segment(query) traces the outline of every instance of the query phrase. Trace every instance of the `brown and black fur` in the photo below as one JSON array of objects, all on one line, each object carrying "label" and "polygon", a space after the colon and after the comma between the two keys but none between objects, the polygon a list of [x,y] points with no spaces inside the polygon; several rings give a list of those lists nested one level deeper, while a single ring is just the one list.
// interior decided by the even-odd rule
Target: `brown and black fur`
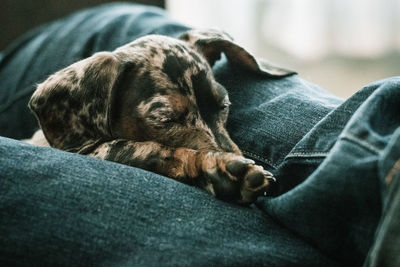
[{"label": "brown and black fur", "polygon": [[183,35],[178,39],[156,35],[145,36],[111,52],[99,52],[54,74],[37,87],[28,106],[34,111],[46,139],[51,146],[59,149],[91,156],[149,170],[204,189],[221,199],[243,203],[252,203],[267,187],[273,175],[243,156],[239,148],[230,138],[225,127],[228,115],[230,102],[226,89],[214,79],[211,67],[223,51],[230,62],[251,71],[272,76],[284,76],[292,73],[283,69],[276,68],[258,61],[242,48],[231,41],[230,37],[222,32],[210,30],[206,31],[191,31]]}]

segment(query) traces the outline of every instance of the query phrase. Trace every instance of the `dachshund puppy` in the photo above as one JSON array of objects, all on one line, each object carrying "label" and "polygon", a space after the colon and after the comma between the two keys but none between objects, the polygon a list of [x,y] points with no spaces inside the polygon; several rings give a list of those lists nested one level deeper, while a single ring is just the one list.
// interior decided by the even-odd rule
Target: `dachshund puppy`
[{"label": "dachshund puppy", "polygon": [[[274,67],[257,60],[245,50],[233,42],[226,33],[214,30],[192,30],[182,35],[179,39],[157,35],[149,35],[138,39],[111,52],[99,52],[66,68],[55,73],[44,82],[39,84],[28,105],[35,114],[45,137],[50,146],[63,150],[95,157],[149,170],[187,184],[198,186],[221,199],[246,204],[254,202],[257,197],[265,191],[273,176],[251,160],[243,157],[239,148],[230,138],[225,128],[230,104],[227,90],[214,79],[211,67],[223,51],[230,63],[249,71],[273,77],[291,75],[291,71]],[[43,138],[35,138],[31,141],[36,144]]]}]

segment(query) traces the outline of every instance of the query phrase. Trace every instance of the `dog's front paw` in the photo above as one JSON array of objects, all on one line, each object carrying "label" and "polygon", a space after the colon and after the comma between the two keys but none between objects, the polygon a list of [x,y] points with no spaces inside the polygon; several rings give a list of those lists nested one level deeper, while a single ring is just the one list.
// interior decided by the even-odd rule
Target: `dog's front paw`
[{"label": "dog's front paw", "polygon": [[232,153],[224,153],[218,152],[216,153],[208,153],[205,157],[203,163],[203,170],[204,178],[209,182],[205,188],[212,193],[218,198],[229,201],[232,201],[244,204],[248,204],[254,202],[257,198],[265,192],[270,182],[276,180],[271,173],[265,170],[261,166],[255,165],[254,161]]}]

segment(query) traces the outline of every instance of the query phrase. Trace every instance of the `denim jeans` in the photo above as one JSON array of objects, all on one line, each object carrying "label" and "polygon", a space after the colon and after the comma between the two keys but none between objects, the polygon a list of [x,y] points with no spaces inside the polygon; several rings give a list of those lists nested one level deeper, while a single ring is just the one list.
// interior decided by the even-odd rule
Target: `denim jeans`
[{"label": "denim jeans", "polygon": [[[277,183],[272,186],[268,197],[262,197],[251,207],[241,207],[217,200],[198,189],[143,170],[48,148],[34,147],[10,138],[25,138],[34,132],[36,122],[26,106],[35,84],[58,69],[100,50],[111,50],[144,34],[157,33],[175,36],[189,28],[171,20],[160,9],[119,3],[83,11],[28,33],[4,53],[0,66],[0,136],[0,176],[0,265],[93,266],[223,265],[302,266],[361,266],[368,257],[366,264],[371,265],[388,258],[382,247],[399,244],[398,237],[387,233],[396,233],[399,214],[395,201],[398,197],[400,146],[399,78],[392,78],[370,84],[345,101],[296,76],[274,79],[258,76],[233,67],[223,57],[213,68],[216,79],[228,89],[232,105],[227,127],[232,138],[248,157],[276,175]],[[389,264],[397,259],[394,249]]]},{"label": "denim jeans", "polygon": [[[386,182],[388,185],[386,189],[386,197],[384,200],[384,206],[382,219],[378,228],[376,235],[376,240],[369,254],[365,263],[365,266],[377,267],[380,266],[400,266],[400,239],[399,241],[400,231],[399,225],[400,217],[400,173],[398,172],[399,164],[398,160],[395,165],[395,169],[392,168],[387,177]],[[397,143],[397,151],[400,151],[399,143]],[[400,133],[397,130],[397,137]]]}]

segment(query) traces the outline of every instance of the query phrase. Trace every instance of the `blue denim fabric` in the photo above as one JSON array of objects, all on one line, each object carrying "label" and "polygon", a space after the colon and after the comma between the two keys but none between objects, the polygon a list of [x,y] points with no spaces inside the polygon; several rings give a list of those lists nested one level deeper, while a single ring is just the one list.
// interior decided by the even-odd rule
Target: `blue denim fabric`
[{"label": "blue denim fabric", "polygon": [[[305,181],[289,191],[275,198],[264,199],[258,203],[259,207],[278,221],[301,236],[333,258],[350,266],[358,266],[362,264],[367,253],[374,240],[374,235],[382,210],[382,198],[386,198],[384,181],[390,170],[400,157],[399,142],[396,132],[400,129],[400,114],[399,110],[400,92],[400,78],[391,78],[368,85],[329,114],[308,133],[293,149],[286,157],[279,170],[280,175],[289,174],[303,176],[302,167],[311,163],[318,167],[306,176]],[[291,179],[282,175],[282,179]]]},{"label": "blue denim fabric", "polygon": [[[380,164],[387,164],[391,169],[399,157],[400,151],[395,147],[399,145],[390,143],[396,130],[400,125],[400,78],[392,78],[370,84],[345,101],[336,98],[314,85],[295,77],[279,80],[261,81],[258,85],[255,77],[251,77],[251,82],[245,78],[235,79],[239,74],[223,65],[220,76],[218,67],[215,71],[217,79],[228,88],[233,101],[233,107],[228,127],[233,139],[245,152],[246,156],[257,160],[276,175],[278,182],[274,194],[280,196],[275,198],[266,198],[258,202],[259,207],[278,221],[336,260],[350,266],[360,266],[374,240],[374,234],[382,211],[382,182],[389,171],[380,169]],[[391,152],[390,156],[383,159],[382,155],[385,150]],[[244,85],[256,83],[250,90]]]},{"label": "blue denim fabric", "polygon": [[[260,198],[256,205],[246,208],[225,203],[214,199],[200,190],[142,170],[47,148],[32,147],[21,142],[0,137],[0,265],[106,265],[119,266],[146,265],[226,265],[301,266],[361,266],[375,240],[375,232],[378,226],[374,251],[379,251],[383,243],[398,244],[398,238],[380,234],[396,231],[386,225],[395,225],[396,213],[382,211],[382,206],[391,207],[393,189],[388,189],[388,178],[398,180],[400,167],[396,168],[400,155],[399,124],[400,78],[393,78],[370,84],[345,101],[296,76],[274,79],[257,76],[232,67],[224,58],[213,69],[217,80],[229,90],[232,106],[228,122],[228,131],[245,154],[275,174],[278,181],[271,189],[270,197]],[[160,9],[125,4],[113,4],[87,10],[38,29],[22,38],[18,43],[8,50],[0,64],[0,135],[16,138],[28,137],[35,129],[35,121],[26,106],[34,85],[56,70],[100,50],[111,50],[144,34],[157,33],[175,36],[189,28],[169,20]],[[369,263],[386,256],[381,253],[369,253]]]},{"label": "blue denim fabric", "polygon": [[34,147],[15,140],[0,137],[0,165],[2,169],[0,176],[0,266],[216,266],[340,266],[328,258],[255,207],[248,208],[219,201],[201,190],[143,170],[53,149]]},{"label": "blue denim fabric", "polygon": [[382,177],[385,177],[385,183],[387,186],[383,187],[384,191],[388,191],[382,196],[387,196],[383,199],[384,205],[383,215],[376,235],[376,240],[373,247],[370,251],[364,266],[367,267],[377,267],[400,266],[400,229],[399,225],[400,219],[400,159],[393,163],[393,159],[399,158],[397,154],[400,149],[400,129],[397,129],[390,141],[393,145],[393,149],[389,149],[384,152],[379,165]]}]

